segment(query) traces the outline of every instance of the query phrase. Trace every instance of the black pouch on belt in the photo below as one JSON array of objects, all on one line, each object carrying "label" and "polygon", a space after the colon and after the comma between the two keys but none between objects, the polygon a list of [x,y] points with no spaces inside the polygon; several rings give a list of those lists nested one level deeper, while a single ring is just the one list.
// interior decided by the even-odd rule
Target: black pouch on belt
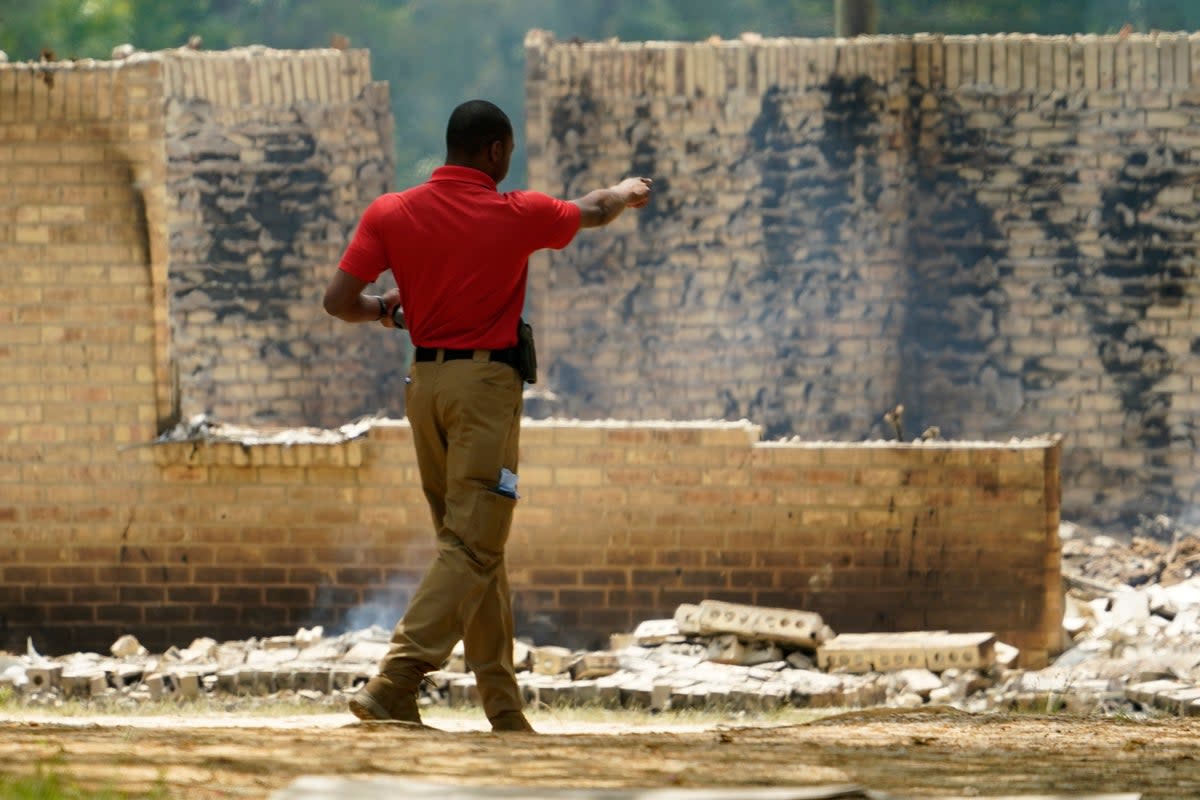
[{"label": "black pouch on belt", "polygon": [[516,361],[515,366],[521,378],[529,384],[535,384],[537,380],[537,367],[536,350],[532,328],[523,318],[518,321],[518,339],[516,347]]}]

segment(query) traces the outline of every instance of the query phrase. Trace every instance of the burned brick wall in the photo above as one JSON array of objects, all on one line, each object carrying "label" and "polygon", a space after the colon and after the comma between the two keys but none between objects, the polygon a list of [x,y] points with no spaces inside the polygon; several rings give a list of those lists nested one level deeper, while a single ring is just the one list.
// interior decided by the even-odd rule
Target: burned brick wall
[{"label": "burned brick wall", "polygon": [[[168,63],[166,108],[168,195],[172,200],[170,290],[172,336],[183,418],[202,413],[226,420],[279,425],[336,425],[358,415],[381,411],[401,412],[404,340],[372,326],[350,329],[323,313],[320,298],[362,209],[392,185],[391,122],[386,86],[370,82],[364,54],[317,51],[306,55],[239,57],[239,53],[183,55]],[[191,73],[206,74],[217,73],[210,83],[198,83]]]},{"label": "burned brick wall", "polygon": [[533,187],[572,197],[630,174],[651,174],[658,189],[651,207],[548,257],[533,284],[557,413],[587,417],[748,417],[772,435],[855,440],[893,435],[882,413],[903,403],[906,437],[933,427],[953,438],[991,438],[1059,431],[1066,435],[1063,484],[1067,515],[1099,522],[1129,522],[1144,514],[1198,514],[1200,478],[1194,417],[1200,409],[1196,153],[1200,152],[1200,36],[863,38],[851,41],[760,39],[694,44],[561,45],[537,32],[528,41],[530,176]]}]

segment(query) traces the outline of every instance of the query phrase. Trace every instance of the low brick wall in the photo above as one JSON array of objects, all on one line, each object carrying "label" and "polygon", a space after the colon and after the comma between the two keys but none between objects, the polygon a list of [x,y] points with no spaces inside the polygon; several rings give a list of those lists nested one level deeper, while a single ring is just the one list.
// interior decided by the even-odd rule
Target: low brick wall
[{"label": "low brick wall", "polygon": [[[648,618],[670,615],[678,604],[708,598],[816,610],[839,632],[924,629],[989,630],[1023,649],[1027,663],[1042,663],[1058,641],[1062,609],[1057,531],[1059,442],[1045,439],[1010,443],[761,443],[758,429],[746,423],[528,423],[523,433],[522,493],[510,545],[510,572],[520,630],[582,647]],[[140,448],[117,457],[126,481],[110,495],[91,486],[49,485],[39,499],[4,509],[5,541],[0,601],[3,646],[20,647],[28,634],[47,651],[105,647],[119,634],[132,631],[153,648],[185,643],[197,635],[232,637],[275,634],[314,624],[393,624],[433,553],[433,537],[406,421],[378,423],[362,438],[336,445],[263,445],[183,443]]]}]

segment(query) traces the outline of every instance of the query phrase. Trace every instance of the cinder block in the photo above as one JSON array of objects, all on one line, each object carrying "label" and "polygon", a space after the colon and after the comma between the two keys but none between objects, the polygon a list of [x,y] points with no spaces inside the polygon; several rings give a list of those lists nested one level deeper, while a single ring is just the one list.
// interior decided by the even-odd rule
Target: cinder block
[{"label": "cinder block", "polygon": [[199,675],[192,673],[176,673],[173,675],[179,696],[189,699],[194,699],[200,696],[201,684]]},{"label": "cinder block", "polygon": [[163,675],[156,673],[145,676],[143,682],[152,700],[158,700],[163,697],[166,689],[166,685]]},{"label": "cinder block", "polygon": [[468,707],[481,705],[475,678],[471,676],[463,676],[451,680],[449,684],[448,700],[450,707]]},{"label": "cinder block", "polygon": [[1200,687],[1191,686],[1188,688],[1162,691],[1157,693],[1154,698],[1154,706],[1162,710],[1178,715],[1185,715],[1191,705],[1200,699]]},{"label": "cinder block", "polygon": [[700,612],[700,606],[692,604],[682,604],[677,607],[674,616],[674,620],[678,633],[685,635],[695,635],[701,633]]},{"label": "cinder block", "polygon": [[655,646],[671,641],[682,641],[681,633],[674,619],[657,619],[653,620],[646,620],[640,623],[635,630],[633,636],[636,643],[642,646]]},{"label": "cinder block", "polygon": [[546,675],[557,675],[568,671],[576,657],[572,651],[566,648],[555,646],[535,647],[531,654],[533,672]]},{"label": "cinder block", "polygon": [[608,652],[598,651],[585,654],[572,663],[569,670],[573,680],[579,680],[599,678],[616,673],[620,668],[620,662],[616,655]]},{"label": "cinder block", "polygon": [[[96,673],[64,673],[61,677],[60,682],[65,696],[71,698],[80,698],[90,696],[91,692],[92,679]],[[103,674],[99,675],[103,680]]]},{"label": "cinder block", "polygon": [[1163,679],[1135,684],[1127,687],[1125,693],[1128,699],[1143,706],[1153,706],[1155,697],[1161,693],[1184,690],[1192,687],[1188,684],[1173,680]]},{"label": "cinder block", "polygon": [[333,691],[333,672],[327,668],[313,668],[292,671],[292,688],[296,690],[316,691],[328,694]]},{"label": "cinder block", "polygon": [[26,675],[28,682],[28,689],[35,691],[45,691],[60,687],[63,667],[57,664],[46,664],[26,668]]},{"label": "cinder block", "polygon": [[743,664],[747,656],[748,649],[735,634],[723,634],[712,639],[709,644],[707,654],[707,660],[719,663],[738,665]]},{"label": "cinder block", "polygon": [[995,635],[990,633],[950,634],[945,632],[905,632],[900,633],[850,634],[839,635],[823,643],[818,649],[818,666],[825,670],[846,672],[891,671],[914,668],[925,668],[936,672],[951,668],[987,668],[994,660]]}]

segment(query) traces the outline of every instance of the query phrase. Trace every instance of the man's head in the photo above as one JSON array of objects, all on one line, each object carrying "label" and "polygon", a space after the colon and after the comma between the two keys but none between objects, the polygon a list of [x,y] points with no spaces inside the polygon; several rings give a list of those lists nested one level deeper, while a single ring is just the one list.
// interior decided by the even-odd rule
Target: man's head
[{"label": "man's head", "polygon": [[446,130],[447,164],[473,167],[486,173],[499,184],[507,174],[514,145],[513,130],[510,120],[500,108],[486,100],[472,100],[461,104],[451,114]]}]

